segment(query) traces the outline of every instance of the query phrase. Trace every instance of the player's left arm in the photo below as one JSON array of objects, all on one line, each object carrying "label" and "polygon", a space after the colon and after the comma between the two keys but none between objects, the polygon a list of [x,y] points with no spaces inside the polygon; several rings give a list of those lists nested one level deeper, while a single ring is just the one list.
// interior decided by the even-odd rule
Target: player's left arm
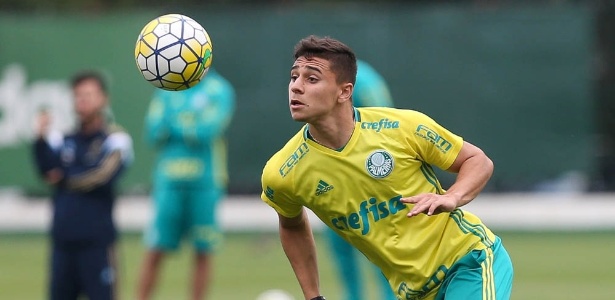
[{"label": "player's left arm", "polygon": [[403,203],[416,204],[406,216],[411,217],[423,213],[431,215],[443,212],[449,212],[470,202],[476,197],[485,186],[493,173],[494,165],[490,158],[479,148],[467,142],[463,142],[462,148],[454,161],[447,171],[457,173],[456,179],[453,185],[442,195],[431,193],[426,193],[400,199]]}]

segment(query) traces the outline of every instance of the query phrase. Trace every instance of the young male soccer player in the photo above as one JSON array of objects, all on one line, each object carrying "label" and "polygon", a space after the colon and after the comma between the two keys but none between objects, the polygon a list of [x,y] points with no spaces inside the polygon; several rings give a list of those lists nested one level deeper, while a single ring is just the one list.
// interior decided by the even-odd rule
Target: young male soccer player
[{"label": "young male soccer player", "polygon": [[54,188],[53,197],[53,217],[51,231],[52,250],[51,261],[50,299],[78,299],[83,293],[90,299],[115,299],[116,270],[113,247],[117,235],[112,215],[116,194],[115,188],[119,177],[132,159],[132,141],[129,135],[116,126],[108,124],[106,115],[108,100],[105,82],[100,74],[92,72],[84,72],[75,75],[72,82],[75,109],[79,122],[77,130],[73,133],[66,135],[49,130],[50,116],[44,113],[39,116],[38,137],[33,146],[36,165],[43,179]]},{"label": "young male soccer player", "polygon": [[146,120],[146,129],[147,139],[157,151],[158,156],[154,173],[154,186],[153,195],[155,215],[151,226],[145,234],[145,241],[149,249],[143,261],[137,294],[137,299],[143,300],[151,298],[162,261],[166,254],[177,249],[182,238],[187,236],[192,241],[195,252],[192,279],[191,299],[204,299],[207,293],[211,275],[211,255],[222,238],[217,221],[217,206],[226,193],[226,147],[224,134],[233,114],[235,99],[235,93],[231,84],[211,67],[202,82],[187,90],[177,92],[158,90],[151,102]]},{"label": "young male soccer player", "polygon": [[[282,245],[299,282],[306,299],[325,299],[320,294],[315,245],[304,207],[310,209],[328,226],[332,228],[363,253],[381,269],[399,299],[508,299],[511,292],[513,271],[511,261],[500,240],[474,215],[460,208],[478,195],[492,174],[493,164],[482,150],[449,131],[424,114],[415,111],[389,108],[354,108],[351,101],[357,68],[355,55],[349,47],[334,39],[309,36],[296,45],[294,54],[295,60],[290,72],[289,103],[292,119],[308,123],[278,152],[267,163],[262,174],[263,200],[278,212]],[[434,174],[432,166],[457,173],[456,180],[448,190],[443,189]],[[318,185],[328,186],[319,193]]]}]

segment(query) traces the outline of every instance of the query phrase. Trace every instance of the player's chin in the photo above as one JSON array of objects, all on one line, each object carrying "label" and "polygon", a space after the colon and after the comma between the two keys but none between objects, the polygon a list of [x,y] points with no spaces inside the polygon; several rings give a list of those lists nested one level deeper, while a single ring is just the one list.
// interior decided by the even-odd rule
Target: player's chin
[{"label": "player's chin", "polygon": [[291,117],[292,117],[294,121],[301,122],[307,122],[309,118],[304,114],[300,112],[296,111],[292,109],[291,110]]}]

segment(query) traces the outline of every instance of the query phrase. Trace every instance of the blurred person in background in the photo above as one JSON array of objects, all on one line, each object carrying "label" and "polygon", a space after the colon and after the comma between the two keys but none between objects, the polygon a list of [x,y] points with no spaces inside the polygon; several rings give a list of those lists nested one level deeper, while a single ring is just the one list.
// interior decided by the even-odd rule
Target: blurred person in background
[{"label": "blurred person in background", "polygon": [[[277,211],[281,243],[306,299],[321,300],[326,299],[320,292],[316,248],[306,208],[310,210],[322,221],[360,251],[382,271],[398,299],[420,300],[465,299],[509,299],[512,291],[513,268],[511,260],[500,239],[473,214],[460,208],[475,199],[493,174],[493,163],[483,151],[443,127],[426,115],[412,110],[381,107],[354,107],[351,101],[357,72],[356,56],[348,46],[335,39],[310,36],[299,41],[294,50],[294,62],[290,70],[289,95],[288,103],[292,119],[306,123],[267,163],[262,172],[262,200]],[[432,166],[458,174],[448,190],[444,190],[436,177]],[[328,187],[319,192],[320,185]]]},{"label": "blurred person in background", "polygon": [[154,218],[144,237],[148,250],[142,265],[138,286],[137,297],[142,300],[151,298],[165,255],[178,249],[183,238],[188,237],[191,241],[195,252],[191,299],[203,299],[206,295],[209,287],[212,260],[211,255],[221,241],[222,235],[217,220],[217,210],[219,202],[226,195],[227,171],[226,144],[224,134],[232,118],[235,102],[235,92],[231,84],[211,67],[200,83],[189,89],[181,91],[171,91],[157,90],[150,104],[145,123],[146,141],[157,151],[157,159],[153,176],[153,190]]},{"label": "blurred person in background", "polygon": [[[363,254],[354,248],[333,230],[327,227],[325,229],[325,235],[328,240],[331,251],[334,256],[333,260],[336,265],[339,279],[342,284],[342,299],[351,300],[362,300],[367,299],[366,293],[364,289],[367,285],[361,273],[360,267],[363,262],[367,262],[375,277],[378,288],[378,299],[383,300],[394,300],[396,299],[391,290],[389,283],[378,268],[364,258]],[[383,76],[376,71],[371,65],[366,62],[361,60],[357,60],[357,74],[356,81],[352,96],[352,102],[355,107],[368,107],[372,106],[389,107],[393,106],[393,102],[389,88]]]},{"label": "blurred person in background", "polygon": [[79,124],[75,132],[64,135],[50,130],[51,116],[44,111],[38,116],[37,137],[33,146],[34,159],[38,170],[44,181],[53,187],[52,205],[53,211],[51,230],[52,254],[51,252],[50,299],[77,299],[84,294],[91,300],[116,299],[117,268],[114,249],[117,233],[112,214],[116,197],[116,186],[121,174],[131,162],[133,154],[131,137],[116,125],[108,122],[107,114],[109,110],[107,87],[103,77],[95,72],[85,71],[74,76],[71,83],[74,97],[74,106]]}]

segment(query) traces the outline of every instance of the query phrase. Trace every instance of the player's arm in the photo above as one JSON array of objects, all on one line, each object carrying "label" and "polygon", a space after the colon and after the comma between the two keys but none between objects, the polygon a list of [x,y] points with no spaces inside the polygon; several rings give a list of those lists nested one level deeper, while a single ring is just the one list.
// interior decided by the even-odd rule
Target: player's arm
[{"label": "player's arm", "polygon": [[60,183],[64,176],[61,166],[59,156],[51,149],[49,145],[44,138],[40,137],[33,143],[33,154],[36,167],[40,176],[49,184],[54,185]]},{"label": "player's arm", "polygon": [[111,150],[104,156],[97,166],[85,172],[67,177],[67,187],[72,190],[83,192],[87,192],[103,186],[108,186],[114,183],[128,164],[132,159],[132,141],[128,134],[124,133],[115,133],[110,136],[106,142],[106,146]]},{"label": "player's arm", "polygon": [[315,244],[310,224],[304,208],[298,216],[291,218],[278,214],[279,218],[279,232],[282,246],[291,265],[302,289],[304,295],[306,299],[311,299],[320,295],[319,288],[319,279]]},{"label": "player's arm", "polygon": [[401,202],[415,204],[408,215],[409,217],[424,213],[428,215],[436,214],[445,211],[449,212],[472,201],[480,192],[483,189],[493,173],[494,165],[490,158],[479,148],[467,142],[463,142],[462,148],[454,161],[447,171],[458,173],[454,184],[448,189],[444,195],[440,195],[428,193],[417,195],[412,197],[402,198]]},{"label": "player's arm", "polygon": [[32,146],[32,151],[35,165],[39,174],[48,184],[55,185],[60,183],[64,177],[64,173],[62,170],[59,154],[54,148],[59,148],[63,141],[63,137],[59,134],[49,134],[49,127],[51,122],[51,118],[48,112],[42,111],[37,118],[37,137]]},{"label": "player's arm", "polygon": [[67,178],[67,187],[72,190],[83,192],[88,192],[98,187],[112,182],[119,174],[122,166],[121,161],[121,155],[119,151],[115,151],[110,153],[102,160],[100,165],[83,173]]},{"label": "player's arm", "polygon": [[457,200],[457,207],[465,205],[473,200],[483,189],[492,175],[494,169],[494,165],[490,158],[479,148],[469,142],[464,142],[461,151],[451,166],[447,171],[455,173],[458,173],[454,184],[447,190],[446,195],[453,195]]}]

